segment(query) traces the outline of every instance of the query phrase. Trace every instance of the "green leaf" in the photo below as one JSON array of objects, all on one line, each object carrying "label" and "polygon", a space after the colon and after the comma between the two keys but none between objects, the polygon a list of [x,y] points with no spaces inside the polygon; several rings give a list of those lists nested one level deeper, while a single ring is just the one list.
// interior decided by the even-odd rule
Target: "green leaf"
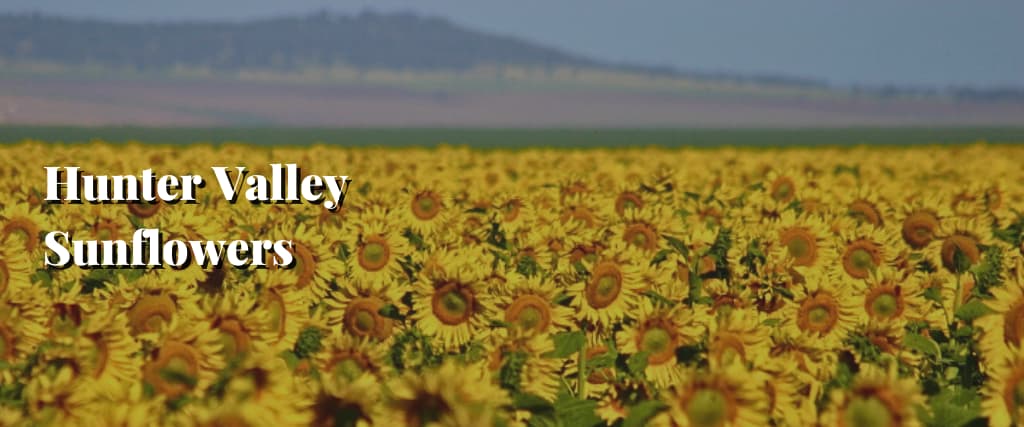
[{"label": "green leaf", "polygon": [[630,407],[621,427],[641,427],[647,425],[647,422],[656,415],[667,408],[666,404],[657,400],[647,400],[636,404]]},{"label": "green leaf", "polygon": [[554,408],[553,404],[545,399],[530,393],[517,392],[512,394],[513,405],[516,409],[528,411],[535,415],[538,413],[553,412]]},{"label": "green leaf", "polygon": [[647,351],[641,351],[630,356],[627,360],[626,364],[629,371],[632,375],[638,378],[643,378],[645,369],[647,367],[649,355]]},{"label": "green leaf", "polygon": [[565,394],[561,394],[554,404],[555,414],[559,425],[567,427],[589,427],[605,425],[604,421],[596,415],[597,402],[593,400],[581,399]]},{"label": "green leaf", "polygon": [[585,334],[581,331],[569,331],[555,334],[552,338],[554,342],[555,349],[551,352],[545,354],[544,357],[551,358],[566,358],[578,352],[585,345],[586,339]]},{"label": "green leaf", "polygon": [[676,305],[676,302],[671,300],[656,292],[652,290],[647,290],[642,293],[650,299],[653,303],[667,307],[672,307]]},{"label": "green leaf", "polygon": [[401,321],[405,318],[401,315],[397,306],[393,304],[389,304],[382,307],[378,312],[381,316],[392,319]]},{"label": "green leaf", "polygon": [[958,308],[955,314],[956,317],[966,322],[971,322],[976,319],[992,312],[979,298],[971,298],[968,302]]},{"label": "green leaf", "polygon": [[912,332],[908,332],[904,338],[904,346],[922,353],[934,357],[938,357],[942,354],[939,345],[933,340],[921,334]]},{"label": "green leaf", "polygon": [[921,419],[927,427],[963,427],[981,416],[980,396],[970,389],[956,387],[944,389],[938,394],[930,398],[928,402],[928,411],[921,411]]},{"label": "green leaf", "polygon": [[666,235],[661,236],[665,238],[671,248],[677,250],[675,251],[684,256],[688,256],[689,251],[684,242],[674,237]]}]

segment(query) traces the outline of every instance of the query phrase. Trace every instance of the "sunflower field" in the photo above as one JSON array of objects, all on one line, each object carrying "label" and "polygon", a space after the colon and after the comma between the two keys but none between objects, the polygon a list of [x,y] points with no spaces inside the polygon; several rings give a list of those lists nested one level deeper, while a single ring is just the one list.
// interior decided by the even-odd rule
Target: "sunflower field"
[{"label": "sunflower field", "polygon": [[[0,425],[355,426],[1007,426],[1024,418],[1024,255],[1024,147],[982,144],[930,147],[511,150],[346,148],[334,146],[261,147],[246,145],[55,144],[29,141],[0,149]],[[342,208],[332,212],[318,205],[228,203],[209,192],[196,204],[65,204],[44,202],[45,166],[73,165],[94,173],[136,174],[145,167],[174,175],[208,170],[211,165],[245,165],[256,172],[276,162],[297,162],[307,174],[346,174],[354,179]],[[45,269],[43,234],[62,229],[81,239],[124,239],[141,227],[159,228],[165,235],[210,240],[291,239],[296,263],[290,268],[212,267],[92,269]]]}]

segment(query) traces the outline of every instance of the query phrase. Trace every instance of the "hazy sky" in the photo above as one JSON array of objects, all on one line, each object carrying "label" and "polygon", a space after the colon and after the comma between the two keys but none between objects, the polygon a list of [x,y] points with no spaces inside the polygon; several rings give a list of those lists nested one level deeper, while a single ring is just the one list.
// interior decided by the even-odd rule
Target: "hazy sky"
[{"label": "hazy sky", "polygon": [[171,1],[107,0],[0,0],[0,11],[38,11],[69,16],[84,16],[124,20],[231,19],[235,20],[289,14],[304,14],[323,9],[354,13],[370,7],[378,11],[408,10],[445,17],[472,28],[517,36],[607,60],[674,66],[683,69],[748,73],[775,73],[820,78],[839,84],[861,83],[878,84],[891,83],[938,85],[959,84],[1024,86],[1024,0],[758,0],[754,1],[612,0],[385,0],[363,1],[298,0],[175,0]]}]

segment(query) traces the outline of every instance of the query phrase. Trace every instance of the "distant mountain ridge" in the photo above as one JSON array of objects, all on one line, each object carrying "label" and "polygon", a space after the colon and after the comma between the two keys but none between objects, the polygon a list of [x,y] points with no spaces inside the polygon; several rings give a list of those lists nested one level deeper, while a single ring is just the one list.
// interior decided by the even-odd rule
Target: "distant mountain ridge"
[{"label": "distant mountain ridge", "polygon": [[363,12],[354,16],[322,12],[309,15],[272,18],[241,22],[194,21],[131,23],[61,17],[37,14],[0,14],[0,59],[16,61],[46,61],[70,65],[99,64],[150,70],[179,66],[206,67],[215,70],[258,69],[289,70],[311,66],[327,67],[341,65],[362,69],[431,70],[463,70],[482,65],[511,65],[537,67],[568,66],[706,79],[806,86],[825,86],[823,81],[780,75],[744,75],[725,73],[685,72],[673,68],[611,63],[512,37],[496,35],[461,27],[445,19],[408,13],[385,13]]},{"label": "distant mountain ridge", "polygon": [[148,69],[184,65],[226,69],[254,68],[287,69],[302,66],[320,66],[345,65],[362,68],[408,69],[412,70],[465,69],[484,63],[538,66],[598,66],[596,61],[510,37],[497,36],[462,28],[442,19],[406,13],[339,15],[324,12],[301,17],[284,17],[242,22],[210,22],[120,23],[39,15],[0,15],[0,56],[10,59],[41,60],[74,64],[91,62]]}]

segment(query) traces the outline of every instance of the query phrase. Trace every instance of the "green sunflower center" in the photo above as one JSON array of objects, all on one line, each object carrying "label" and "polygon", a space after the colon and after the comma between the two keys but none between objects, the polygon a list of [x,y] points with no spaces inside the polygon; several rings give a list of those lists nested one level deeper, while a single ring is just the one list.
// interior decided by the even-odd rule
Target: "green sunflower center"
[{"label": "green sunflower center", "polygon": [[830,319],[831,313],[826,307],[818,306],[811,309],[808,313],[808,320],[810,324],[817,325],[823,325],[827,323]]},{"label": "green sunflower center", "polygon": [[435,206],[435,202],[433,198],[424,196],[417,199],[418,207],[423,211],[429,212],[433,210]]},{"label": "green sunflower center", "polygon": [[610,275],[606,275],[599,278],[597,283],[596,290],[597,294],[603,297],[608,297],[613,296],[613,294],[617,293],[619,285],[616,277]]},{"label": "green sunflower center", "polygon": [[686,412],[692,425],[696,427],[717,427],[725,424],[727,416],[727,402],[725,397],[719,391],[707,389],[702,389],[695,393],[686,406]]},{"label": "green sunflower center", "polygon": [[646,245],[647,241],[647,237],[645,234],[641,233],[635,233],[632,238],[632,242],[634,245],[642,247]]},{"label": "green sunflower center", "polygon": [[384,254],[388,251],[383,247],[385,246],[378,243],[372,243],[362,248],[362,256],[366,257],[368,262],[369,261],[376,264],[376,263],[384,261]]},{"label": "green sunflower center", "polygon": [[455,316],[464,316],[468,307],[468,302],[464,296],[460,293],[455,291],[451,291],[444,294],[441,298],[441,302],[444,309],[449,313]]},{"label": "green sunflower center", "polygon": [[337,377],[346,379],[351,381],[359,377],[364,371],[363,367],[356,361],[350,358],[346,358],[335,363],[333,370],[333,374]]},{"label": "green sunflower center", "polygon": [[874,261],[871,253],[864,249],[859,248],[852,251],[850,257],[852,263],[858,270],[869,270],[874,267]]},{"label": "green sunflower center", "polygon": [[372,332],[376,326],[375,315],[365,310],[360,310],[355,315],[353,325],[354,329],[367,334]]},{"label": "green sunflower center", "polygon": [[872,303],[872,311],[875,315],[883,317],[890,317],[895,314],[898,308],[898,300],[893,294],[885,293],[876,297]]},{"label": "green sunflower center", "polygon": [[236,344],[236,340],[233,334],[226,332],[222,331],[219,335],[220,335],[220,341],[223,347],[223,353],[230,357],[235,355],[239,352]]},{"label": "green sunflower center", "polygon": [[543,320],[543,315],[537,307],[531,306],[526,306],[520,311],[516,320],[519,326],[527,330],[535,329]]},{"label": "green sunflower center", "polygon": [[794,258],[803,258],[809,253],[810,249],[810,242],[803,238],[795,237],[797,238],[793,238],[787,242],[787,248],[790,255]]},{"label": "green sunflower center", "polygon": [[892,415],[887,407],[878,399],[874,397],[869,397],[865,398],[858,398],[850,402],[845,411],[845,425],[853,427],[885,427],[893,425]]},{"label": "green sunflower center", "polygon": [[658,327],[653,327],[648,329],[643,333],[641,349],[652,354],[657,354],[667,350],[672,340],[671,336],[665,329]]}]

